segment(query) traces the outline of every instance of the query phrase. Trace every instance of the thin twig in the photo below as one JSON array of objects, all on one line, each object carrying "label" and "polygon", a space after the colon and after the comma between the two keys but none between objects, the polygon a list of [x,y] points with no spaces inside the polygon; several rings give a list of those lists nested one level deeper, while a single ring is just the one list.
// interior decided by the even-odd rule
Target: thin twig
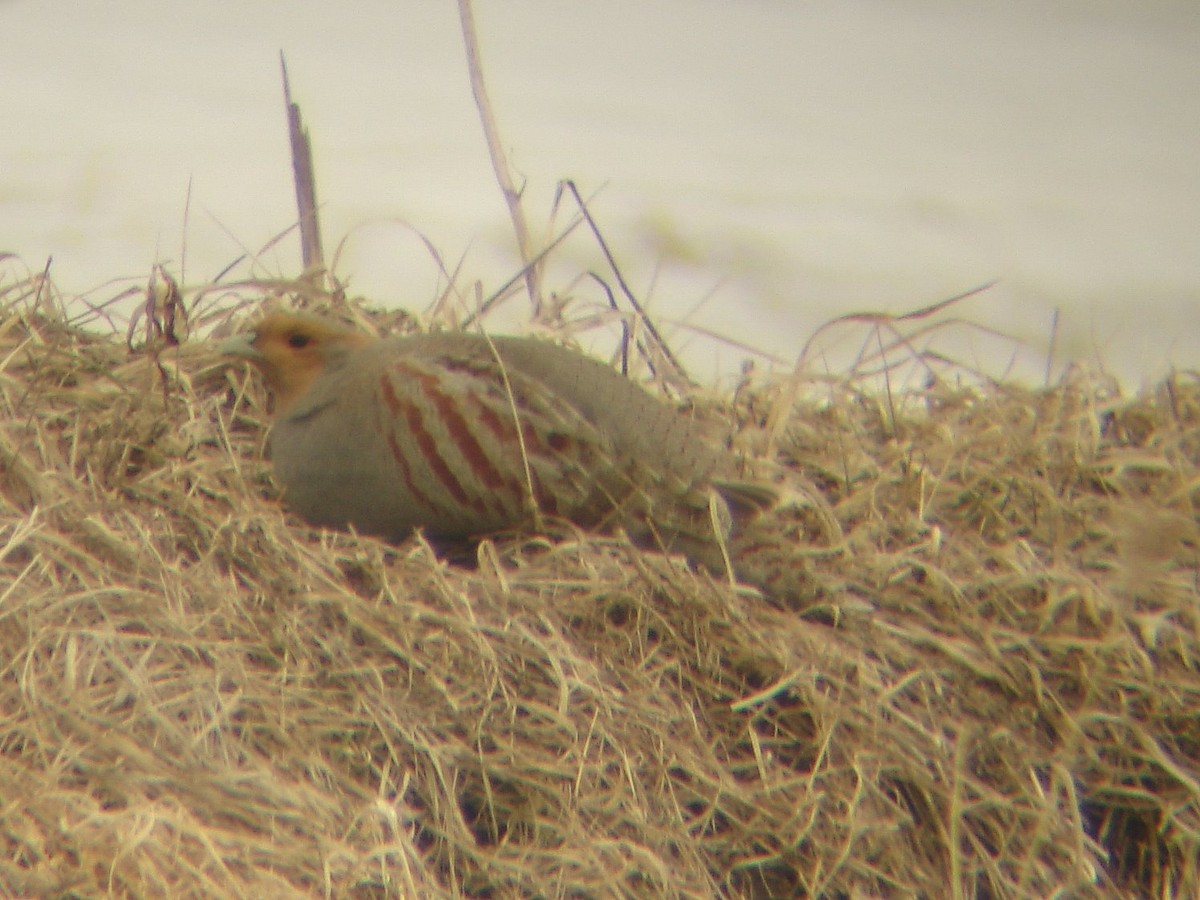
[{"label": "thin twig", "polygon": [[284,54],[280,52],[282,76],[292,158],[294,184],[296,193],[302,244],[302,258],[304,270],[324,269],[323,253],[317,207],[315,181],[310,137],[303,125],[299,105],[292,101]]},{"label": "thin twig", "polygon": [[1051,381],[1059,334],[1059,327],[1060,309],[1056,306],[1053,315],[1050,340],[1047,355],[1044,382],[1046,386],[1050,385]]},{"label": "thin twig", "polygon": [[479,304],[478,309],[470,313],[461,326],[464,330],[481,318],[506,295],[511,287],[519,280],[525,277],[527,284],[531,272],[580,225],[584,221],[582,217],[577,217],[562,232],[531,260],[525,263],[520,271],[513,276]]},{"label": "thin twig", "polygon": [[688,378],[686,371],[673,353],[628,285],[611,251],[592,217],[573,180],[565,180],[561,184],[571,193],[581,213],[591,230],[624,295],[645,327],[648,333],[653,337],[665,359],[670,363],[679,377]]},{"label": "thin twig", "polygon": [[43,289],[48,288],[49,284],[49,273],[51,268],[53,256],[48,256],[43,270],[41,279],[38,283],[37,289],[34,300],[34,308],[37,309],[41,307]]},{"label": "thin twig", "polygon": [[498,129],[488,96],[482,71],[481,56],[470,0],[459,0],[458,4],[472,89],[481,120],[494,172],[508,207],[523,267],[524,278],[532,306],[533,318],[537,318],[541,310],[540,266],[532,251],[528,228],[521,203],[521,192],[516,189],[509,171]]},{"label": "thin twig", "polygon": [[189,176],[187,188],[185,196],[185,204],[183,212],[181,243],[180,272],[180,281],[186,283],[187,238],[190,220],[190,206],[192,194],[193,178]]}]

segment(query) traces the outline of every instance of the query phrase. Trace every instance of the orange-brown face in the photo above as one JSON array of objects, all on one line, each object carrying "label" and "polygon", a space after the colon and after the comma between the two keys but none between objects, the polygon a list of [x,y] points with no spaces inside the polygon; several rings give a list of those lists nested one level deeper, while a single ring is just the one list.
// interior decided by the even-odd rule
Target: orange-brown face
[{"label": "orange-brown face", "polygon": [[252,332],[234,337],[220,345],[221,353],[246,359],[259,368],[276,398],[276,413],[283,413],[304,395],[318,377],[325,372],[331,362],[350,350],[370,343],[372,339],[366,335],[320,317],[295,313],[275,312],[266,316]]}]

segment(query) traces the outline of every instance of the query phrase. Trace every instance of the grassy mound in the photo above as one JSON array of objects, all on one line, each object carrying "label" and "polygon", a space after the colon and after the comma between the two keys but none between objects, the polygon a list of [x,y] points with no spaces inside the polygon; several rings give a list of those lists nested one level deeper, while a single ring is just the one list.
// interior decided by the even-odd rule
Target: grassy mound
[{"label": "grassy mound", "polygon": [[1200,889],[1200,616],[1195,495],[1200,483],[1200,384],[1180,376],[1135,399],[1083,378],[1046,389],[933,386],[892,397],[840,386],[756,385],[718,405],[731,431],[821,488],[846,536],[836,547],[795,548],[814,585],[811,607],[790,613],[618,538],[583,534],[484,541],[469,564],[446,562],[417,536],[400,546],[307,528],[279,506],[263,456],[267,402],[257,382],[197,338],[137,345],[73,325],[27,285],[7,285],[0,302],[0,882],[13,896],[896,897],[1194,896]]}]

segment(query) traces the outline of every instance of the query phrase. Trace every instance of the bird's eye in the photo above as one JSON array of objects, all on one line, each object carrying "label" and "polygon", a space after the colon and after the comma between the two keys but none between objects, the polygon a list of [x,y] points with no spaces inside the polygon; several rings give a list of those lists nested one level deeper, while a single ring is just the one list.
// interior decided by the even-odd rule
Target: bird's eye
[{"label": "bird's eye", "polygon": [[287,341],[288,346],[295,349],[301,349],[309,345],[311,341],[311,337],[305,333],[295,332],[288,335]]}]

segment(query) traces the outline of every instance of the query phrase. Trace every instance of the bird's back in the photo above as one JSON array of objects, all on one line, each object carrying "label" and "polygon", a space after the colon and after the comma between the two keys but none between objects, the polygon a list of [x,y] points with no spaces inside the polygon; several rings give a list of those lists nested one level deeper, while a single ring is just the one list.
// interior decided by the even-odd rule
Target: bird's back
[{"label": "bird's back", "polygon": [[729,464],[709,430],[699,422],[682,414],[629,379],[597,360],[566,348],[535,339],[501,338],[494,340],[497,352],[507,366],[548,385],[598,428],[610,436],[620,452],[658,460],[686,478],[707,478]]}]

